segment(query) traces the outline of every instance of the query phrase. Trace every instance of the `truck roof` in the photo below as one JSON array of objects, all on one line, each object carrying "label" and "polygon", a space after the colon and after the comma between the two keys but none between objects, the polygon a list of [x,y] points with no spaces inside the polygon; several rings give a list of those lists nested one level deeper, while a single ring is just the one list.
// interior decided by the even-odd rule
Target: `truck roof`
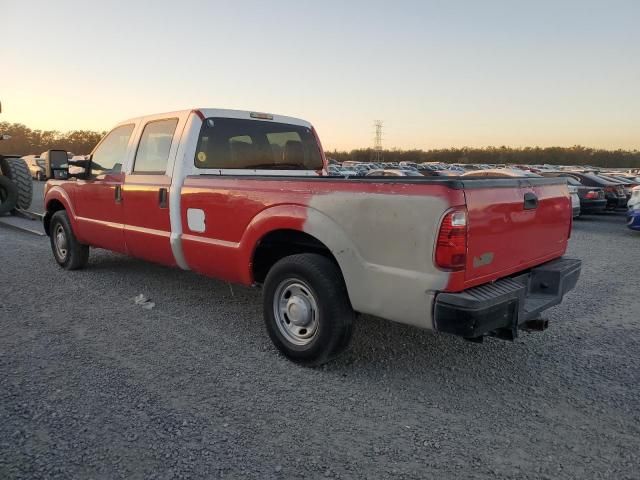
[{"label": "truck roof", "polygon": [[[196,113],[199,112],[206,118],[215,117],[245,119],[261,121],[269,121],[297,125],[312,128],[312,124],[305,120],[293,117],[286,116],[255,111],[251,111],[215,108],[194,108],[192,109],[146,115],[132,118],[119,122],[118,125],[132,123],[136,123],[144,119],[152,117],[156,118],[161,117],[183,116],[192,112]],[[259,115],[269,118],[261,118],[256,116]]]}]

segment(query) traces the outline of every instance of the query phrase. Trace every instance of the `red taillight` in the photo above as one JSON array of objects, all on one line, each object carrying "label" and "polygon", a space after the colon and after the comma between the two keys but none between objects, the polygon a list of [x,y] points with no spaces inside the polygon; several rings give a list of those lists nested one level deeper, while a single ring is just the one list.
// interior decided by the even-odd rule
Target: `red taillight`
[{"label": "red taillight", "polygon": [[437,240],[435,256],[436,265],[441,269],[458,271],[464,270],[466,263],[467,241],[467,215],[466,210],[455,210],[447,213],[443,219],[441,225]]},{"label": "red taillight", "polygon": [[597,191],[590,191],[586,193],[585,198],[588,199],[598,199],[599,197],[599,192]]}]

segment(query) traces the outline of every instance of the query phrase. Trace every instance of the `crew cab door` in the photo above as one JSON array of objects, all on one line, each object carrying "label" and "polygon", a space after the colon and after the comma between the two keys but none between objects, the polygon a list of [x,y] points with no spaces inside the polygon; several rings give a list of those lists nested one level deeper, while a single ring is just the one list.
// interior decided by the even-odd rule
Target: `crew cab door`
[{"label": "crew cab door", "polygon": [[171,229],[169,211],[169,197],[171,189],[171,178],[167,170],[175,157],[179,139],[178,118],[162,118],[155,120],[149,120],[144,124],[133,162],[131,173],[127,173],[123,187],[124,209],[124,234],[127,250],[130,255],[150,261],[173,266],[175,262],[170,243]]},{"label": "crew cab door", "polygon": [[90,178],[76,181],[74,196],[74,208],[77,219],[77,230],[76,234],[81,241],[90,245],[118,252],[125,252],[125,247],[123,227],[122,188],[124,177],[122,167],[126,160],[135,125],[131,123],[114,128],[99,144],[94,150],[91,157],[91,173]]}]

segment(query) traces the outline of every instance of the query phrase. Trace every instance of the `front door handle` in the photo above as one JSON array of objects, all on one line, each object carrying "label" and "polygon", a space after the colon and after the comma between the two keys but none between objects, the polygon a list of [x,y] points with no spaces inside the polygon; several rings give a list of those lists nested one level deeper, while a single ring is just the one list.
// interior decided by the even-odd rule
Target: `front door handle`
[{"label": "front door handle", "polygon": [[117,185],[116,184],[114,193],[115,197],[115,202],[119,204],[120,203],[122,202],[122,189],[121,185]]},{"label": "front door handle", "polygon": [[527,210],[536,209],[538,205],[538,199],[534,192],[527,192],[524,196],[524,209]]},{"label": "front door handle", "polygon": [[167,188],[160,188],[159,191],[158,199],[159,207],[162,208],[167,208],[167,203],[168,193]]}]

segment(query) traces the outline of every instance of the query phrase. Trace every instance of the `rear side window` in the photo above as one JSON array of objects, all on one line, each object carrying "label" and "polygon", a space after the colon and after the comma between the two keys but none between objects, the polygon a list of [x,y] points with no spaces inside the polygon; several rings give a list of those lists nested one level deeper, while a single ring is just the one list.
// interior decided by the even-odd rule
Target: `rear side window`
[{"label": "rear side window", "polygon": [[179,120],[174,118],[150,122],[146,125],[142,134],[136,155],[133,171],[135,173],[149,173],[164,174],[167,168],[167,164],[171,147],[172,141],[178,121]]},{"label": "rear side window", "polygon": [[226,118],[208,118],[203,124],[197,146],[195,160],[196,167],[204,169],[290,169],[318,170],[323,167],[322,160],[317,141],[310,128],[302,126],[264,121]]},{"label": "rear side window", "polygon": [[112,173],[117,173],[121,171],[122,165],[126,157],[128,143],[134,128],[134,124],[118,126],[108,134],[97,147],[93,153],[91,159],[91,171],[97,174]]}]

